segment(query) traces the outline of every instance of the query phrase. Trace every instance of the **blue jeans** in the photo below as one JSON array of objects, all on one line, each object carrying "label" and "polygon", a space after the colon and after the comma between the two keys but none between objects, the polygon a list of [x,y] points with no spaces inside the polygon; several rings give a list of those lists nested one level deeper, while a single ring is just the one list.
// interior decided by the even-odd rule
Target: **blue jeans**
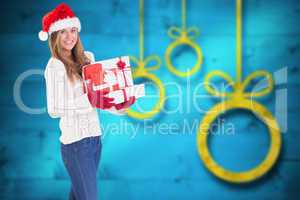
[{"label": "blue jeans", "polygon": [[101,150],[102,146],[101,141],[101,136],[96,136],[92,137],[88,137],[70,144],[61,144],[61,152],[62,158],[69,175],[71,179],[71,187],[69,195],[69,200],[97,200],[97,171],[101,155]]}]

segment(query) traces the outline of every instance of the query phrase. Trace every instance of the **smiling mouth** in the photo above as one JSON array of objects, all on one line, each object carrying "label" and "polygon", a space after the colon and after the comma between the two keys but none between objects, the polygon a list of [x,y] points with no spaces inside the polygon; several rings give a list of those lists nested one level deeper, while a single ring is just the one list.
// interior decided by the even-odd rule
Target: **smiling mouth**
[{"label": "smiling mouth", "polygon": [[69,45],[74,43],[74,41],[67,41],[69,42],[65,42],[65,44]]}]

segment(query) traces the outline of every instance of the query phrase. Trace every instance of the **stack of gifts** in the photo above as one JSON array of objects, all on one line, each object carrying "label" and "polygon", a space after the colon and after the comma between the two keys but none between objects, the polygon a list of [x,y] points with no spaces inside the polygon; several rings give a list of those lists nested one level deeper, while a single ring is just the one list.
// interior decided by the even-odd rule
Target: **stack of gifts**
[{"label": "stack of gifts", "polygon": [[133,81],[129,58],[128,56],[121,57],[99,61],[82,67],[82,72],[85,90],[87,91],[87,84],[92,83],[92,89],[95,91],[99,91],[107,94],[106,96],[114,99],[112,103],[117,104],[122,103],[128,100],[133,96],[137,99],[145,95],[145,91],[144,84],[140,84],[134,85]]}]

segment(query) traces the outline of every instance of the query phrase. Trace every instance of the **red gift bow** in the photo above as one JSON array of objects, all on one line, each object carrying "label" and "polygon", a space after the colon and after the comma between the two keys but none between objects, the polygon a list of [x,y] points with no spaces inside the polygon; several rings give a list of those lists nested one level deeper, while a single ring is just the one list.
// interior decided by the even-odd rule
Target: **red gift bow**
[{"label": "red gift bow", "polygon": [[[128,85],[124,71],[124,70],[126,67],[126,63],[125,62],[120,59],[122,58],[119,58],[119,61],[117,62],[118,70],[119,68],[122,72],[125,83],[125,87],[128,87]],[[117,77],[116,73],[115,74]]]},{"label": "red gift bow", "polygon": [[117,72],[120,70],[122,73],[124,79],[125,85],[125,87],[128,87],[128,85],[124,71],[123,71],[126,67],[126,63],[119,58],[119,60],[116,64],[118,68],[110,69],[110,72],[111,70],[114,74],[117,80],[117,84],[113,85],[113,90],[116,91],[114,90],[119,90],[121,89],[118,83],[119,82]]},{"label": "red gift bow", "polygon": [[122,70],[126,67],[126,63],[121,60],[121,58],[119,58],[119,61],[117,63],[118,68]]}]

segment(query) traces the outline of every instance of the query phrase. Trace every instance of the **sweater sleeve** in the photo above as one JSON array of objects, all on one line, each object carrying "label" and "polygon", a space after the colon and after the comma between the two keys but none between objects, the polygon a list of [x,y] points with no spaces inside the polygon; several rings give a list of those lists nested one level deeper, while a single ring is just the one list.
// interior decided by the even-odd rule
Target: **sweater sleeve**
[{"label": "sweater sleeve", "polygon": [[83,94],[79,95],[72,99],[72,92],[75,92],[70,90],[70,89],[67,85],[67,76],[65,71],[64,66],[59,66],[63,63],[58,64],[54,62],[48,64],[45,71],[46,88],[47,102],[47,109],[49,114],[51,118],[56,118],[64,116],[69,116],[91,112],[94,109],[89,102],[87,94]]}]

